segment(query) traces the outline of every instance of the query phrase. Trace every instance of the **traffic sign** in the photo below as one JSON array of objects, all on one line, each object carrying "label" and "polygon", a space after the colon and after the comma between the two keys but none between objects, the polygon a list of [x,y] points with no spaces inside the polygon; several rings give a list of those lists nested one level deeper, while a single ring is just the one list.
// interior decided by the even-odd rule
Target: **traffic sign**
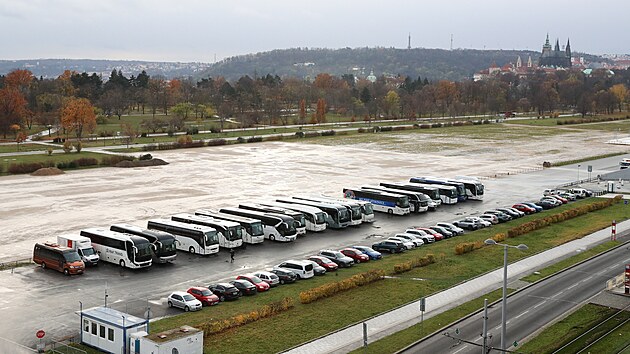
[{"label": "traffic sign", "polygon": [[592,165],[588,165],[587,170],[588,172],[592,172]]},{"label": "traffic sign", "polygon": [[44,337],[45,335],[45,331],[43,330],[38,330],[36,333],[36,337],[40,339]]},{"label": "traffic sign", "polygon": [[458,336],[460,333],[460,332],[459,328],[456,328],[455,332]]},{"label": "traffic sign", "polygon": [[518,342],[516,341],[514,341],[513,344],[514,347],[517,347],[518,346]]}]

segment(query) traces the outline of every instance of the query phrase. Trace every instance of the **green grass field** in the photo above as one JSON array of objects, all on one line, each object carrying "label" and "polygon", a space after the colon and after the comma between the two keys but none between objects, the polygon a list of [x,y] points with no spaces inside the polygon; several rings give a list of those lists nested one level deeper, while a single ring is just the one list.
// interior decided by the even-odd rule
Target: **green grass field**
[{"label": "green grass field", "polygon": [[[0,158],[0,163],[3,163],[2,169],[0,175],[8,175],[8,168],[11,164],[18,163],[38,163],[51,162],[54,164],[61,162],[67,162],[81,158],[95,158],[100,161],[104,157],[109,156],[105,154],[84,151],[80,153],[72,152],[67,154],[65,153],[60,154],[56,153],[50,156],[46,153],[42,152],[41,154],[33,155],[17,155],[9,157]],[[80,167],[83,168],[91,168],[104,167],[99,165],[100,166],[94,166]]]},{"label": "green grass field", "polygon": [[[506,225],[498,225],[492,228],[473,232],[399,255],[389,256],[380,261],[366,263],[315,279],[279,287],[269,292],[210,308],[191,314],[184,314],[159,320],[152,324],[153,330],[159,331],[185,324],[194,325],[212,319],[226,318],[258,308],[263,304],[288,296],[295,299],[296,307],[275,317],[265,319],[207,338],[205,342],[205,352],[235,353],[241,351],[239,343],[255,342],[259,343],[252,352],[266,353],[279,351],[401,305],[444,289],[455,284],[501,266],[502,262],[502,250],[498,247],[488,247],[460,256],[453,254],[456,243],[482,240],[538,216],[556,212],[563,209],[557,209],[519,219]],[[606,209],[536,231],[518,238],[506,240],[510,244],[525,243],[531,248],[526,252],[510,252],[509,258],[511,262],[579,237],[609,225],[611,219],[624,220],[629,214],[623,204],[617,204]],[[297,299],[300,291],[320,285],[331,280],[341,279],[369,269],[391,270],[393,265],[431,252],[437,256],[437,263],[405,273],[401,278],[388,279],[355,289],[306,305],[300,304]],[[590,203],[594,199],[587,199],[561,208],[571,207],[583,203]],[[292,331],[275,331],[270,328],[292,328]],[[425,280],[413,280],[418,277]]]}]

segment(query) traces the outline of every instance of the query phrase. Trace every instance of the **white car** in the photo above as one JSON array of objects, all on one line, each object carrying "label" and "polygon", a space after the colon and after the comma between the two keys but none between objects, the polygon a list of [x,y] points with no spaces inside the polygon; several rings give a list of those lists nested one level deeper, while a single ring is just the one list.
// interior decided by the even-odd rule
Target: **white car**
[{"label": "white car", "polygon": [[167,299],[167,303],[168,307],[177,307],[182,309],[187,312],[190,311],[197,311],[202,309],[202,303],[190,294],[186,292],[176,291],[169,295]]},{"label": "white car", "polygon": [[455,224],[444,222],[438,222],[436,225],[447,229],[457,235],[461,235],[464,233],[464,229],[461,228],[454,225]]},{"label": "white car", "polygon": [[425,232],[421,230],[413,229],[406,229],[404,233],[409,234],[415,235],[416,237],[421,239],[424,243],[424,244],[433,243],[435,242],[435,237],[432,235],[430,235]]},{"label": "white car", "polygon": [[279,277],[275,274],[271,272],[265,271],[258,271],[260,272],[256,272],[253,274],[271,286],[269,287],[274,287],[279,285],[280,283]]},{"label": "white car", "polygon": [[496,215],[488,214],[481,214],[483,215],[479,215],[479,218],[490,222],[493,224],[498,224],[499,222],[498,218]]},{"label": "white car", "polygon": [[543,192],[543,196],[548,196],[558,194],[558,191],[554,189],[545,189]]},{"label": "white car", "polygon": [[405,239],[414,243],[415,247],[419,247],[423,245],[424,245],[424,243],[422,239],[413,234],[401,233],[399,233],[394,236],[397,237]]},{"label": "white car", "polygon": [[408,250],[412,249],[416,247],[414,243],[411,241],[404,238],[393,236],[395,237],[391,237],[387,240],[392,241],[396,241],[402,243],[405,247]]},{"label": "white car", "polygon": [[468,217],[465,219],[469,219],[469,218],[477,222],[483,226],[481,227],[487,227],[492,226],[492,223],[489,221],[482,219],[478,217]]}]

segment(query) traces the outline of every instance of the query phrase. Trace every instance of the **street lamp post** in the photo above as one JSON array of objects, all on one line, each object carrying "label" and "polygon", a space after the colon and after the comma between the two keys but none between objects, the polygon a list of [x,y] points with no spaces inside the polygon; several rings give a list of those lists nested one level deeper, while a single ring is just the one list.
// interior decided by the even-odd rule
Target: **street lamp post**
[{"label": "street lamp post", "polygon": [[581,165],[579,163],[577,166],[577,182],[579,185],[580,177],[579,179],[580,169]]},{"label": "street lamp post", "polygon": [[503,246],[504,250],[504,257],[503,278],[502,301],[502,317],[501,340],[500,349],[505,351],[506,347],[506,332],[507,310],[507,277],[508,255],[508,248],[515,248],[523,251],[528,249],[527,245],[521,244],[515,246],[504,244],[498,243],[492,239],[488,239],[484,241],[486,245],[494,245]]}]

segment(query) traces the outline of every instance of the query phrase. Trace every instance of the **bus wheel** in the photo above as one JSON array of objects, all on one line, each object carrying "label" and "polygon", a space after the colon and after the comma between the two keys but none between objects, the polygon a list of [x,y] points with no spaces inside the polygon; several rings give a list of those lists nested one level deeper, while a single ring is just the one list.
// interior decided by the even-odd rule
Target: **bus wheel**
[{"label": "bus wheel", "polygon": [[191,254],[195,254],[195,250],[193,246],[192,245],[189,249],[189,251]]},{"label": "bus wheel", "polygon": [[120,260],[119,264],[123,269],[125,266],[126,265],[124,260]]},{"label": "bus wheel", "polygon": [[269,239],[272,241],[275,241],[275,236],[274,235],[270,235]]},{"label": "bus wheel", "polygon": [[64,269],[63,273],[65,274],[63,275],[69,276],[70,274],[69,269],[65,268],[67,269]]},{"label": "bus wheel", "polygon": [[393,210],[392,209],[388,209],[388,214],[392,215],[393,214]]}]

